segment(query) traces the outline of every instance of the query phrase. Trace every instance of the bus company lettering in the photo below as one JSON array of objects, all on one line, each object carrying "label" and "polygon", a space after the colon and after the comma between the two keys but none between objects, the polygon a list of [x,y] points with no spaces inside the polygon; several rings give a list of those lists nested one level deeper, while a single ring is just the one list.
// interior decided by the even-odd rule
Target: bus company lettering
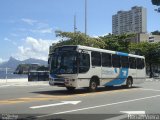
[{"label": "bus company lettering", "polygon": [[102,75],[114,75],[115,73],[115,71],[113,70],[102,70]]}]

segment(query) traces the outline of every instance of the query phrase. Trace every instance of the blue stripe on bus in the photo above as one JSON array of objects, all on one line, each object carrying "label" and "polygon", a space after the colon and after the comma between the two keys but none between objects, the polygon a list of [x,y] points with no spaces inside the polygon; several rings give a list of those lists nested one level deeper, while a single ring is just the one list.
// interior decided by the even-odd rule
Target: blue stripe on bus
[{"label": "blue stripe on bus", "polygon": [[[128,68],[121,68],[119,73],[118,77],[109,82],[104,85],[104,86],[108,86],[119,85],[124,83],[128,76]],[[118,68],[114,68],[116,69]],[[116,71],[117,70],[115,70],[115,71]]]},{"label": "blue stripe on bus", "polygon": [[117,55],[126,56],[128,56],[128,53],[118,52],[116,52]]}]

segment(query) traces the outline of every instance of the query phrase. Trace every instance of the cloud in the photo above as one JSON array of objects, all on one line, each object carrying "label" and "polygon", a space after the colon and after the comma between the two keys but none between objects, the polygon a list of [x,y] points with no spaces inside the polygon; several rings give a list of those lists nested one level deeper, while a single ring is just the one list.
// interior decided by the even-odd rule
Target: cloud
[{"label": "cloud", "polygon": [[1,58],[0,59],[0,64],[6,61],[7,60],[5,60]]},{"label": "cloud", "polygon": [[25,40],[24,44],[20,46],[18,46],[18,53],[14,55],[14,56],[20,60],[22,60],[30,58],[34,58],[39,59],[46,60],[48,59],[49,47],[51,45],[53,44],[51,43],[55,43],[59,41],[60,40],[50,40],[38,39],[31,37],[27,37]]},{"label": "cloud", "polygon": [[30,19],[26,18],[22,18],[21,20],[26,23],[30,25],[32,25],[38,22],[37,20]]},{"label": "cloud", "polygon": [[38,33],[45,34],[52,34],[54,32],[53,28],[50,27],[48,23],[37,21],[39,20],[35,20],[26,18],[23,18],[20,20],[30,25],[32,25],[32,29],[27,29],[29,30],[25,29],[20,29],[20,31],[25,31],[23,32],[28,31],[33,33],[37,33],[40,34]]},{"label": "cloud", "polygon": [[110,33],[104,33],[106,34],[98,35],[94,35],[91,37],[98,38],[101,36],[103,37],[109,34]]},{"label": "cloud", "polygon": [[17,43],[10,39],[6,37],[5,36],[4,41],[5,41],[9,42],[14,45],[15,45],[16,47]]},{"label": "cloud", "polygon": [[18,37],[19,35],[15,33],[11,33],[10,35],[14,37]]},{"label": "cloud", "polygon": [[53,29],[51,28],[44,28],[42,29],[30,30],[31,32],[36,33],[40,33],[44,34],[48,33],[50,33],[48,34],[53,33]]}]

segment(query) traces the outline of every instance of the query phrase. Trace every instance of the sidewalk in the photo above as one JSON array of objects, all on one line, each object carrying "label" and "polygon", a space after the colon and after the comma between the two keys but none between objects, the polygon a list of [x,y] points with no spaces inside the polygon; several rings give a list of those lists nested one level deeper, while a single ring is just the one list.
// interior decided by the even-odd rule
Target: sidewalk
[{"label": "sidewalk", "polygon": [[147,83],[149,81],[160,81],[160,78],[146,78]]},{"label": "sidewalk", "polygon": [[28,82],[28,79],[26,78],[22,78],[24,79],[0,79],[0,87],[5,86],[48,86],[46,85],[50,86],[49,85],[48,81],[36,81]]}]

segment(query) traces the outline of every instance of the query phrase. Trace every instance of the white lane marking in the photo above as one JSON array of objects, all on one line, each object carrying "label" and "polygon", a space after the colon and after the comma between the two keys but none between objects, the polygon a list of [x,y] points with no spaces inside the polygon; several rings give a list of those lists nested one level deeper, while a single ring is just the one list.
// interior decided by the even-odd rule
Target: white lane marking
[{"label": "white lane marking", "polygon": [[38,106],[33,106],[29,108],[34,109],[47,107],[50,107],[53,106],[51,107],[56,106],[69,104],[75,105],[81,102],[82,101],[63,101],[60,103],[50,104]]},{"label": "white lane marking", "polygon": [[145,114],[145,111],[120,111],[121,113],[134,114],[134,115],[137,114]]},{"label": "white lane marking", "polygon": [[154,91],[160,91],[160,90],[155,89],[151,89],[139,88],[142,90]]},{"label": "white lane marking", "polygon": [[89,107],[78,109],[66,111],[61,112],[53,113],[46,115],[37,116],[38,118],[50,116],[54,115],[59,114],[69,113],[79,111],[92,109],[97,108],[109,106],[121,104],[126,103],[137,101],[148,99],[159,97],[160,97],[160,95],[154,95],[156,96],[152,96],[141,98],[130,100],[118,102],[107,104],[100,105]]}]

